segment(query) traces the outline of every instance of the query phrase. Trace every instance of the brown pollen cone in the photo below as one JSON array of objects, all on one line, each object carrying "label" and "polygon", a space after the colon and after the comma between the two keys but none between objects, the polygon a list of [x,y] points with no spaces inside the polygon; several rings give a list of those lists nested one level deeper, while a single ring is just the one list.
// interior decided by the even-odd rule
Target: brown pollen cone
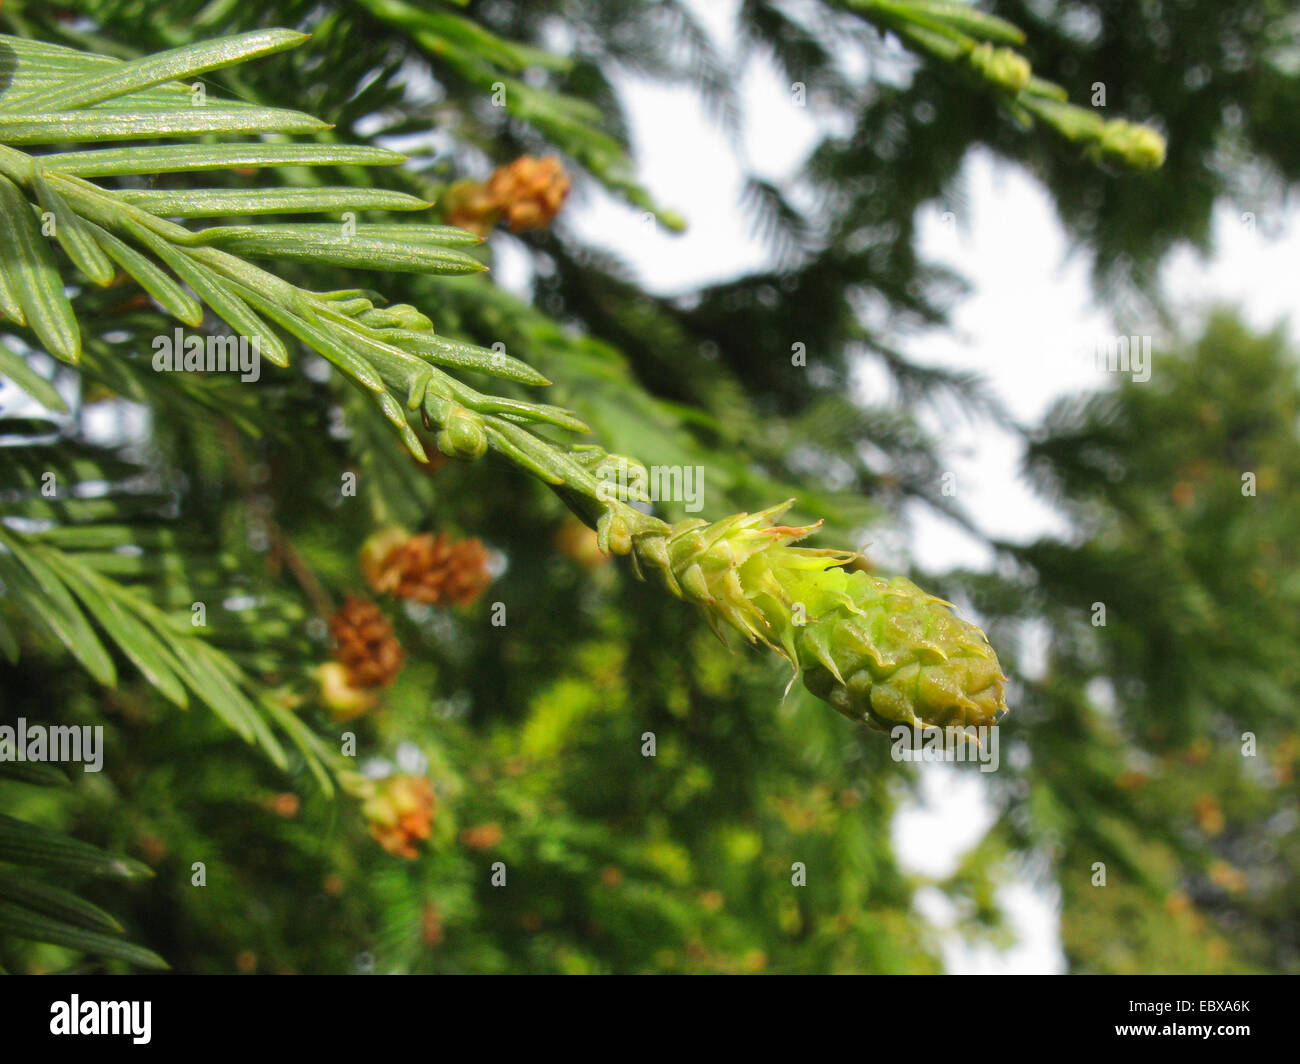
[{"label": "brown pollen cone", "polygon": [[371,835],[388,853],[409,859],[418,856],[417,844],[430,838],[437,803],[431,781],[425,778],[406,775],[396,775],[381,782],[372,796],[363,803],[362,811],[369,825]]},{"label": "brown pollen cone", "polygon": [[404,651],[395,637],[391,623],[375,604],[357,596],[349,595],[344,604],[329,620],[330,631],[337,643],[335,659],[346,667],[355,687],[382,687],[390,685],[399,673],[404,659]]},{"label": "brown pollen cone", "polygon": [[454,541],[445,533],[435,535],[426,533],[395,542],[384,552],[375,551],[363,564],[371,587],[376,591],[427,604],[444,602],[464,606],[476,600],[492,579],[487,568],[489,553],[478,538]]},{"label": "brown pollen cone", "polygon": [[467,180],[457,182],[450,187],[443,199],[444,220],[449,224],[483,236],[487,235],[495,225],[500,213],[500,209],[486,184]]},{"label": "brown pollen cone", "polygon": [[525,155],[494,171],[486,186],[488,197],[501,211],[511,230],[516,232],[548,226],[558,214],[570,190],[571,182],[558,158],[551,156],[540,159]]}]

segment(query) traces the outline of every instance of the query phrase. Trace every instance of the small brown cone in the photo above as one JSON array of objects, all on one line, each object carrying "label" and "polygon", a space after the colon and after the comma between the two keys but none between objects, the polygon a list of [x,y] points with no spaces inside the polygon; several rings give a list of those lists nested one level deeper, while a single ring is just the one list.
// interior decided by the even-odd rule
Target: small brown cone
[{"label": "small brown cone", "polygon": [[330,618],[329,628],[337,643],[335,659],[345,667],[354,686],[368,688],[389,686],[395,679],[403,665],[404,653],[394,634],[391,623],[375,604],[365,599],[350,595],[340,609]]},{"label": "small brown cone", "polygon": [[489,554],[479,539],[453,541],[446,533],[411,536],[389,530],[375,535],[362,550],[362,566],[371,587],[377,592],[426,604],[446,603],[468,606],[479,597],[492,579],[487,566]]},{"label": "small brown cone", "polygon": [[458,181],[450,187],[443,199],[444,216],[447,223],[485,237],[497,223],[501,209],[492,197],[487,185],[470,180]]},{"label": "small brown cone", "polygon": [[468,828],[462,831],[460,837],[461,843],[470,849],[481,850],[492,849],[502,841],[504,834],[499,824],[495,822],[489,822]]},{"label": "small brown cone", "polygon": [[362,812],[368,823],[371,835],[386,850],[393,855],[411,859],[418,855],[417,844],[429,838],[432,832],[432,823],[437,804],[432,783],[428,778],[398,774],[380,782],[372,796],[363,803]]},{"label": "small brown cone", "polygon": [[487,195],[501,211],[511,230],[515,232],[547,227],[558,214],[570,190],[571,182],[558,158],[552,156],[540,159],[526,155],[496,170],[487,183]]}]

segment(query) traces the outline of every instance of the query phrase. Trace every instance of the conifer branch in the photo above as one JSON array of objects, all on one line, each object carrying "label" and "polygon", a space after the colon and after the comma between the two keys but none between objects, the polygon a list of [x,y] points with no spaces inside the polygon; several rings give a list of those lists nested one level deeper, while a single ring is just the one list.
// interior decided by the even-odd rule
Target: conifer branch
[{"label": "conifer branch", "polygon": [[[850,643],[873,637],[826,621],[839,608],[860,615],[864,607],[842,591],[844,554],[808,568],[795,552],[756,575],[753,546],[737,552],[734,534],[744,530],[748,543],[772,547],[777,530],[740,514],[719,523],[689,565],[674,558],[678,544],[700,540],[699,522],[673,527],[638,510],[626,476],[609,477],[611,466],[629,462],[596,446],[555,442],[538,429],[588,431],[571,410],[479,392],[446,370],[469,370],[530,386],[547,381],[511,356],[436,336],[429,318],[411,306],[380,307],[361,291],[313,292],[249,262],[249,256],[369,269],[455,275],[485,268],[469,251],[480,239],[449,226],[303,223],[190,228],[164,217],[199,218],[253,206],[254,195],[236,190],[190,190],[184,193],[108,187],[92,179],[237,167],[399,164],[403,157],[375,148],[255,142],[169,145],[29,154],[25,147],[75,139],[90,142],[227,133],[309,134],[322,124],[300,113],[205,98],[196,108],[187,87],[173,80],[295,46],[306,38],[286,30],[234,36],[127,63],[13,38],[0,38],[18,59],[0,114],[0,213],[15,235],[0,256],[0,306],[63,360],[75,364],[81,356],[80,332],[60,269],[36,220],[53,221],[54,236],[80,274],[96,285],[110,284],[119,268],[132,275],[163,309],[187,325],[198,326],[204,305],[281,367],[292,358],[282,333],[322,355],[376,403],[415,458],[428,459],[408,415],[416,411],[445,454],[470,461],[492,450],[556,489],[581,518],[597,529],[602,550],[631,555],[639,571],[656,572],[673,591],[785,655],[796,668],[830,674],[863,719],[944,722],[993,682],[993,711],[1002,708],[999,670],[981,634],[961,638],[990,658],[992,672],[947,671],[937,703],[909,695],[911,709],[885,713],[872,690],[889,681],[898,663],[875,656],[876,668],[857,670],[854,689],[839,666]],[[1007,72],[1020,70],[1007,54],[985,55],[964,31],[1005,39],[1012,33],[992,21],[975,24],[952,5],[889,4],[862,5],[864,14],[954,57],[964,53],[985,75],[1008,89]],[[429,204],[400,194],[318,189],[269,191],[265,201],[280,213],[317,213],[366,204],[415,211]],[[780,566],[802,572],[821,643],[791,629]],[[279,751],[256,712],[231,688],[215,707],[239,731]],[[157,661],[137,651],[135,662],[173,700],[184,699],[184,675],[156,649]],[[154,618],[146,616],[124,645],[140,647]],[[64,579],[102,582],[103,578],[58,564]],[[10,534],[5,542],[14,558],[35,558]],[[772,593],[781,607],[774,615],[754,603]],[[118,602],[128,615],[147,608],[128,599]],[[934,643],[941,665],[949,653]],[[717,567],[718,583],[702,576]]]},{"label": "conifer branch", "polygon": [[1092,111],[1069,102],[1065,88],[1033,74],[1030,62],[1014,48],[1025,43],[1024,33],[1016,26],[960,0],[837,0],[883,32],[892,32],[910,49],[959,70],[999,96],[1012,117],[1028,128],[1036,119],[1067,140],[1083,147],[1092,158],[1137,170],[1158,168],[1164,160],[1165,142],[1158,130],[1122,119],[1104,119]]}]

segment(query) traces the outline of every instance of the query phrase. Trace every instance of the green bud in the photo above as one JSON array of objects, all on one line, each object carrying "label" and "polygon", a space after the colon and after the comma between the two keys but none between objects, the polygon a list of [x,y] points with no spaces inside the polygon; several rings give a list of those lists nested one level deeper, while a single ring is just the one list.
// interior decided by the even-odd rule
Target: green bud
[{"label": "green bud", "polygon": [[608,554],[627,555],[632,551],[632,537],[626,520],[611,507],[603,512],[597,523],[597,540],[600,550]]},{"label": "green bud", "polygon": [[668,536],[655,531],[651,531],[635,536],[635,547],[637,558],[645,561],[652,567],[667,571],[671,571],[671,561],[668,549]]},{"label": "green bud", "polygon": [[1137,169],[1155,169],[1162,165],[1165,157],[1166,145],[1163,136],[1150,127],[1131,123],[1122,119],[1107,122],[1103,129],[1098,147],[1104,157]]},{"label": "green bud", "polygon": [[481,417],[462,407],[455,407],[448,414],[436,439],[439,450],[449,457],[467,460],[474,460],[484,456],[488,447],[487,435]]},{"label": "green bud", "polygon": [[974,48],[967,58],[971,65],[981,76],[1014,94],[1018,93],[1028,85],[1032,72],[1030,62],[1010,48],[996,48],[987,42]]},{"label": "green bud", "polygon": [[410,304],[396,304],[389,307],[369,310],[359,315],[358,320],[374,328],[400,328],[415,331],[430,331],[434,328],[431,320]]},{"label": "green bud", "polygon": [[363,296],[333,301],[333,309],[343,314],[364,320],[365,313],[372,310],[374,305],[371,300]]}]

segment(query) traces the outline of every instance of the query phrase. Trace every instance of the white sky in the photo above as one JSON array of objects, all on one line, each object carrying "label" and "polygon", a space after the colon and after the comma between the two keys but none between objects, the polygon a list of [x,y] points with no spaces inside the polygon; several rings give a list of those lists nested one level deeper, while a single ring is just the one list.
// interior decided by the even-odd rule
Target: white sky
[{"label": "white sky", "polygon": [[[1105,383],[1091,356],[1096,343],[1116,328],[1093,299],[1085,256],[1071,254],[1050,200],[1035,179],[984,152],[967,159],[961,216],[944,220],[937,205],[921,215],[920,241],[923,257],[953,267],[973,284],[973,293],[954,309],[953,329],[910,338],[902,346],[919,361],[981,372],[1015,418],[1035,423],[1057,397]],[[668,295],[726,279],[765,263],[765,249],[750,236],[739,200],[743,177],[732,147],[701,109],[692,91],[634,82],[623,85],[640,177],[659,203],[686,216],[691,229],[677,237],[646,225],[637,213],[598,193],[574,203],[565,221],[588,241],[615,251],[631,263],[647,289]],[[1215,298],[1239,304],[1253,326],[1268,327],[1292,313],[1300,237],[1295,215],[1273,241],[1241,224],[1239,213],[1225,208],[1216,216],[1214,257],[1207,262],[1190,253],[1175,253],[1163,272],[1164,285],[1191,312]],[[1063,531],[1061,519],[1033,497],[1019,476],[1020,446],[1015,437],[983,423],[940,426],[947,437],[960,500],[990,535],[1020,540]],[[897,816],[893,833],[903,867],[920,875],[945,876],[989,825],[992,814],[976,775],[923,764],[923,798]],[[746,115],[742,151],[750,169],[778,178],[794,172],[819,135],[818,115],[794,105],[787,87],[771,67],[761,63],[748,72],[739,93]],[[951,934],[944,945],[945,960],[950,972],[1051,973],[1064,971],[1054,892],[1016,881],[1002,895],[1021,939],[1009,952],[969,947]],[[986,546],[918,507],[909,513],[908,543],[918,562],[926,568],[987,567],[992,557]],[[719,42],[729,41],[734,0],[703,0],[695,5]],[[942,925],[952,918],[942,894],[929,889],[918,896],[918,908]],[[509,281],[510,264],[498,262],[498,279]]]}]

